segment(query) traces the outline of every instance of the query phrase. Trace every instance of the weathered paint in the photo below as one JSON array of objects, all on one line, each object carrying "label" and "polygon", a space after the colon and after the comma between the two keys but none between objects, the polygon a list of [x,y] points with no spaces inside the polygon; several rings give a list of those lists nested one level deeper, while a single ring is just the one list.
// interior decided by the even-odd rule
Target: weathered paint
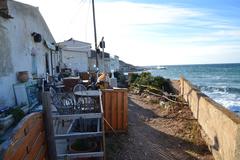
[{"label": "weathered paint", "polygon": [[11,55],[9,54],[11,51],[10,41],[8,35],[9,34],[6,27],[4,25],[5,19],[0,18],[0,36],[1,40],[0,45],[0,51],[1,55],[0,62],[0,77],[8,75],[8,73],[13,72],[13,66],[11,60]]},{"label": "weathered paint", "polygon": [[35,43],[30,33],[35,32],[41,34],[43,40],[47,40],[49,42],[55,42],[53,37],[50,32],[43,18],[40,13],[38,8],[34,7],[21,3],[13,1],[8,1],[9,14],[14,18],[6,20],[0,17],[0,76],[0,103],[10,106],[15,104],[15,99],[12,84],[17,83],[16,78],[16,73],[19,71],[28,71],[31,78],[32,68],[32,51],[34,50],[37,61],[37,76],[44,76],[45,72],[45,53],[50,53],[49,49],[44,46],[43,41],[40,43]]}]

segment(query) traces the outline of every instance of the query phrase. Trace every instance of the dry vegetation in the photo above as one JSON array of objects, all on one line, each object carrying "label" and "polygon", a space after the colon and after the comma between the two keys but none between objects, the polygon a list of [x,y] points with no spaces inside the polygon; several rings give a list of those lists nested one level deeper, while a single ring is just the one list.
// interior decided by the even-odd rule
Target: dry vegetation
[{"label": "dry vegetation", "polygon": [[148,91],[140,90],[138,88],[132,87],[129,93],[129,128],[127,134],[111,135],[107,136],[106,140],[107,148],[107,159],[122,160],[146,160],[150,159],[163,160],[176,160],[174,159],[185,160],[199,159],[206,160],[212,160],[213,158],[201,135],[200,130],[201,129],[188,106],[178,98],[173,99],[177,102],[172,102],[158,96],[150,95]]}]

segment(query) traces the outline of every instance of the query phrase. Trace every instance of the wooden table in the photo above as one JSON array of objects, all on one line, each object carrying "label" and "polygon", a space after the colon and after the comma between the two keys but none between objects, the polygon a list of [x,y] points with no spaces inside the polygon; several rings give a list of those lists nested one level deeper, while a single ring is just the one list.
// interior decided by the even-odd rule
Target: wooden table
[{"label": "wooden table", "polygon": [[97,97],[101,95],[101,91],[97,90],[89,90],[85,91],[78,91],[73,93],[77,96],[88,97]]},{"label": "wooden table", "polygon": [[60,93],[58,92],[63,92],[64,91],[64,87],[66,86],[62,85],[56,85],[55,87],[57,92]]},{"label": "wooden table", "polygon": [[89,83],[91,81],[87,80],[82,80],[82,83]]}]

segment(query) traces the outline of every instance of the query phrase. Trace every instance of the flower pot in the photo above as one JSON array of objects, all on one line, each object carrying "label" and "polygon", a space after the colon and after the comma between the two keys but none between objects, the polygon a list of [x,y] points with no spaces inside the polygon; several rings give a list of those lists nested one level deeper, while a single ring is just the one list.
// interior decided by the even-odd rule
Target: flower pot
[{"label": "flower pot", "polygon": [[27,82],[29,78],[28,73],[28,71],[21,71],[17,73],[17,80],[22,83]]}]

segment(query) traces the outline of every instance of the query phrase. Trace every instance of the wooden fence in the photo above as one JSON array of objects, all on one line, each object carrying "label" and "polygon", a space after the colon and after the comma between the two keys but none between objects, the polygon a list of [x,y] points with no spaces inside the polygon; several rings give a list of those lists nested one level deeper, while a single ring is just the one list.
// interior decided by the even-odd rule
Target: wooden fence
[{"label": "wooden fence", "polygon": [[104,89],[106,90],[102,90],[103,96],[103,105],[105,124],[105,132],[127,132],[128,128],[128,94],[127,89]]},{"label": "wooden fence", "polygon": [[2,158],[5,160],[21,160],[25,159],[30,160],[42,160],[46,159],[47,155],[47,146],[45,132],[44,126],[43,117],[42,113],[32,113],[24,118],[18,125],[14,130],[12,135],[9,140],[5,141],[2,145],[2,151],[0,159]]}]

